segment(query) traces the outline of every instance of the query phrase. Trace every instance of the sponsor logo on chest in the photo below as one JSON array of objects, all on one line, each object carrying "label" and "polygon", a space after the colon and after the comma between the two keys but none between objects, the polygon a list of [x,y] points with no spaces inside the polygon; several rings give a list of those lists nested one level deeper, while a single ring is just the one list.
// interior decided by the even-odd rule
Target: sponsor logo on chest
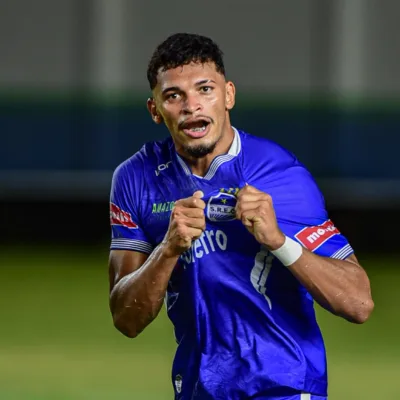
[{"label": "sponsor logo on chest", "polygon": [[152,210],[152,214],[158,214],[172,211],[173,208],[175,203],[174,201],[167,201],[169,202],[165,202],[153,203]]}]

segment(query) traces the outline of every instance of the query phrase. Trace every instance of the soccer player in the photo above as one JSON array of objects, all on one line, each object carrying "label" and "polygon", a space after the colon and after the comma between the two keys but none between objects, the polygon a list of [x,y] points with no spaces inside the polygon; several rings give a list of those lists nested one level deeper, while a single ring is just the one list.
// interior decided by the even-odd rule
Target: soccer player
[{"label": "soccer player", "polygon": [[369,280],[348,242],[329,218],[325,209],[323,197],[310,174],[294,155],[270,140],[250,135],[232,126],[229,114],[235,103],[235,85],[226,79],[222,52],[211,39],[199,35],[179,33],[169,37],[156,48],[148,66],[147,75],[152,93],[147,106],[153,121],[158,124],[164,123],[171,135],[163,141],[149,143],[118,167],[113,176],[110,207],[112,238],[110,257],[110,306],[115,327],[128,337],[136,337],[158,315],[165,297],[168,315],[175,327],[177,350],[172,370],[175,398],[180,400],[227,399],[321,400],[327,397],[327,377],[325,348],[313,307],[313,299],[333,314],[355,323],[364,323],[373,309]]}]

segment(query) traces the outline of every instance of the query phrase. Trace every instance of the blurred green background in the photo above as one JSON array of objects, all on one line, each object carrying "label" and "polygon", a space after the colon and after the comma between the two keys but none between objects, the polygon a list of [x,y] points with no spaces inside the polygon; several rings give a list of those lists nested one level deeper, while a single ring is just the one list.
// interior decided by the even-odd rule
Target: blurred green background
[{"label": "blurred green background", "polygon": [[[172,398],[172,388],[169,375],[175,346],[172,328],[164,309],[156,320],[137,339],[127,339],[114,329],[108,308],[107,253],[104,248],[90,247],[37,247],[1,247],[1,266],[0,270],[2,326],[0,336],[1,355],[0,370],[0,399],[15,400],[98,400],[119,399],[168,400]],[[333,316],[317,307],[318,316],[325,338],[328,353],[330,382],[330,399],[351,400],[398,400],[400,396],[400,340],[399,305],[400,269],[396,258],[359,256],[371,278],[376,309],[370,320],[365,325],[354,325]]]}]

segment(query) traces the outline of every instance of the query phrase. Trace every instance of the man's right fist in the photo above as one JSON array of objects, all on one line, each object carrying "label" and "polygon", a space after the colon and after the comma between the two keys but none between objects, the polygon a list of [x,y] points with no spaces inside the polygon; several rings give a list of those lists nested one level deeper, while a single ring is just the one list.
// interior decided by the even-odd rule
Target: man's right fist
[{"label": "man's right fist", "polygon": [[176,201],[171,213],[169,226],[163,242],[168,256],[178,256],[190,248],[193,241],[199,238],[202,234],[206,227],[204,210],[206,205],[202,198],[204,195],[202,191],[196,191],[193,196]]}]

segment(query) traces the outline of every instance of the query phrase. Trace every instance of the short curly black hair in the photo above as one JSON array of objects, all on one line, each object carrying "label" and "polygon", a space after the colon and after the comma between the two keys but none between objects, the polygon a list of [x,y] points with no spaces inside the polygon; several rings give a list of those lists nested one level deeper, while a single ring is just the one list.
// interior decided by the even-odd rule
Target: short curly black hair
[{"label": "short curly black hair", "polygon": [[157,76],[160,69],[164,71],[194,62],[204,63],[212,61],[215,65],[217,71],[225,76],[225,69],[223,59],[223,53],[219,47],[214,41],[207,37],[196,34],[184,33],[177,33],[170,36],[156,48],[148,65],[147,72],[147,77],[152,91],[157,84]]}]

